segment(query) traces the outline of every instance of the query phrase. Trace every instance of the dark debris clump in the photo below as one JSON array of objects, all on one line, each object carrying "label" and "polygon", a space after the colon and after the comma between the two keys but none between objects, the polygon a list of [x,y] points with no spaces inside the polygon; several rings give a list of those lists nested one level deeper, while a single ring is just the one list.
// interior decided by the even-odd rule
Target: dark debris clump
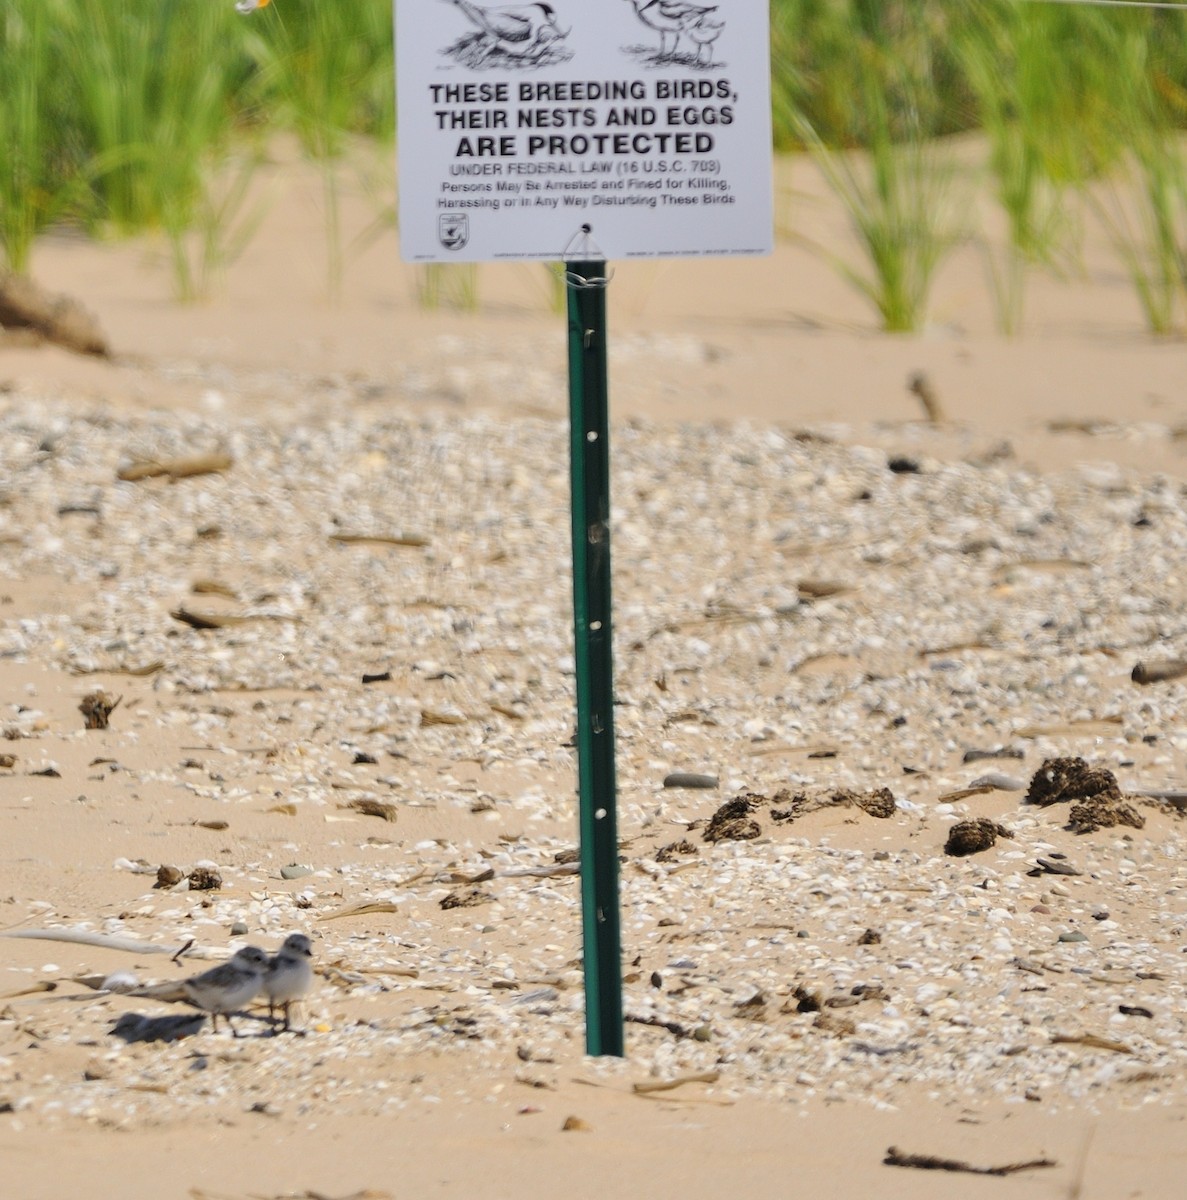
[{"label": "dark debris clump", "polygon": [[1033,777],[1024,802],[1044,806],[1066,801],[1071,802],[1066,828],[1075,833],[1086,833],[1122,825],[1142,829],[1146,820],[1125,797],[1114,774],[1107,769],[1092,766],[1079,756],[1046,759]]},{"label": "dark debris clump", "polygon": [[987,817],[979,817],[959,821],[950,829],[944,849],[946,854],[953,856],[964,856],[983,851],[990,848],[995,844],[998,837],[1013,838],[1012,832],[1007,828]]},{"label": "dark debris clump", "polygon": [[767,803],[767,798],[754,792],[728,800],[716,811],[705,828],[702,836],[705,841],[714,842],[725,840],[751,840],[761,836],[761,827],[752,815],[756,810]]}]

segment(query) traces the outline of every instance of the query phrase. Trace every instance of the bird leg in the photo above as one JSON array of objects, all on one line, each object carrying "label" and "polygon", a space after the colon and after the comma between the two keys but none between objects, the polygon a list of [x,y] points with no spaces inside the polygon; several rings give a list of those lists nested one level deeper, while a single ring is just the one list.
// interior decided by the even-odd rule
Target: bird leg
[{"label": "bird leg", "polygon": [[[293,1001],[282,1001],[279,1005],[269,1002],[269,1019],[273,1025],[272,1033],[275,1037],[281,1032],[291,1032],[290,1009]],[[278,1007],[283,1013],[283,1023],[275,1014]]]}]

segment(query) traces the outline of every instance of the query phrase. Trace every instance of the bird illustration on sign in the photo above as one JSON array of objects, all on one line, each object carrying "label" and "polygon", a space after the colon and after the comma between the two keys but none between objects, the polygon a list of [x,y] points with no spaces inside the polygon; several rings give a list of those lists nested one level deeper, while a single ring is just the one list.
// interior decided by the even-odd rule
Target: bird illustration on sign
[{"label": "bird illustration on sign", "polygon": [[442,52],[468,68],[510,68],[529,69],[566,62],[573,54],[564,44],[571,30],[561,30],[554,7],[546,3],[500,6],[479,5],[467,0],[447,0],[463,13],[474,29]]},{"label": "bird illustration on sign", "polygon": [[633,49],[635,53],[657,65],[677,64],[702,68],[721,65],[713,62],[713,44],[725,28],[725,22],[717,16],[719,5],[705,6],[678,0],[627,0],[642,24],[659,35],[660,41],[658,51],[642,46]]}]

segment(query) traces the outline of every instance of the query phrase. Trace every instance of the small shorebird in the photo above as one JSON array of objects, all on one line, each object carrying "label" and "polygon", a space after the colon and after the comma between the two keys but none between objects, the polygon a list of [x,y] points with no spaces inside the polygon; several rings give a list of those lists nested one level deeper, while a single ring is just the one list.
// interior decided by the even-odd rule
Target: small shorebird
[{"label": "small shorebird", "polygon": [[713,19],[718,6],[705,6],[689,3],[684,0],[629,0],[642,23],[660,34],[659,61],[671,61],[675,56],[681,36],[685,37],[696,45],[696,62],[700,65],[708,65],[711,59],[711,45],[724,29],[724,22]]},{"label": "small shorebird", "polygon": [[230,1014],[240,1011],[260,992],[269,964],[269,958],[262,949],[249,945],[239,950],[226,962],[182,982],[181,987],[189,1003],[211,1014],[213,1028],[217,1031],[218,1015],[224,1016],[234,1037],[240,1036],[231,1021]]},{"label": "small shorebird", "polygon": [[269,962],[267,972],[263,979],[263,989],[269,1003],[269,1015],[275,1022],[275,1011],[278,1006],[283,1010],[283,1031],[290,1031],[290,1006],[310,991],[314,978],[311,960],[312,955],[310,939],[305,934],[295,933],[288,936],[278,952]]}]

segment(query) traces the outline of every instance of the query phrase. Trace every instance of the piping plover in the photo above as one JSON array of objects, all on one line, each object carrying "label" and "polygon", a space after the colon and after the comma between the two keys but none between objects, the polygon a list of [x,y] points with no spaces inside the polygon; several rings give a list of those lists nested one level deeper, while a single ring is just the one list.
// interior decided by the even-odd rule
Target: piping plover
[{"label": "piping plover", "polygon": [[275,1020],[276,1007],[282,1008],[284,1017],[282,1029],[286,1031],[290,1030],[290,1006],[309,992],[312,986],[314,977],[311,962],[311,941],[305,934],[295,933],[288,936],[278,952],[271,958],[262,985],[269,1002],[269,1015]]},{"label": "piping plover", "polygon": [[250,945],[240,949],[226,962],[198,975],[185,980],[181,984],[187,1000],[196,1007],[210,1013],[213,1027],[217,1030],[218,1015],[224,1015],[234,1037],[241,1036],[230,1021],[230,1014],[241,1010],[260,992],[270,959],[262,949]]}]

